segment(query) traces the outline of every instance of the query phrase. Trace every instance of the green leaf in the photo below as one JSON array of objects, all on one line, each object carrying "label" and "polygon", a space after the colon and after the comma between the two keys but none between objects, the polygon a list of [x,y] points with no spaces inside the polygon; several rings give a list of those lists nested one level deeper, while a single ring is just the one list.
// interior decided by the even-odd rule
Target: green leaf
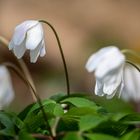
[{"label": "green leaf", "polygon": [[87,116],[82,116],[80,119],[79,126],[81,131],[84,131],[94,128],[101,123],[102,123],[102,122],[107,120],[107,117],[100,116],[98,115],[99,116],[95,115],[85,115]]},{"label": "green leaf", "polygon": [[24,124],[23,123],[16,115],[16,114],[4,112],[0,111],[0,121],[1,125],[0,134],[3,135],[10,136],[14,136],[16,133],[16,128],[21,129],[22,128]]},{"label": "green leaf", "polygon": [[[126,102],[125,102],[122,100],[117,98],[113,98],[110,100],[106,100],[106,98],[105,97],[101,98],[102,97],[95,96],[95,98],[94,98],[98,104],[100,104],[105,108],[111,113],[111,112],[115,113],[119,113],[117,112],[122,113],[120,112],[125,113],[123,112],[128,113],[132,113],[133,112],[134,114],[134,106],[131,105],[133,104],[130,104]],[[117,108],[116,106],[117,104]]]},{"label": "green leaf", "polygon": [[134,114],[129,114],[120,119],[119,121],[125,124],[140,124],[140,114],[136,113]]},{"label": "green leaf", "polygon": [[61,103],[69,103],[77,107],[92,107],[90,106],[97,108],[97,106],[94,102],[84,98],[78,97],[69,97],[71,98],[67,98],[61,101]]},{"label": "green leaf", "polygon": [[79,120],[82,116],[90,115],[94,115],[97,114],[94,108],[87,107],[83,107],[77,108],[78,107],[74,107],[72,108],[66,113],[62,116],[60,122],[59,120],[58,126],[57,128],[58,132],[63,131],[75,131],[79,129],[79,124],[78,126]]},{"label": "green leaf", "polygon": [[107,134],[115,136],[121,136],[126,133],[126,132],[132,130],[130,129],[135,129],[130,127],[132,126],[129,126],[124,124],[118,123],[120,122],[116,122],[109,120],[108,121],[104,121],[100,123],[97,127],[93,129],[94,132]]},{"label": "green leaf", "polygon": [[119,140],[119,139],[114,137],[110,135],[102,134],[92,133],[94,134],[85,134],[86,137],[90,140]]},{"label": "green leaf", "polygon": [[129,114],[127,113],[121,113],[123,112],[119,113],[109,114],[111,118],[111,120],[115,121],[119,121],[120,120]]},{"label": "green leaf", "polygon": [[24,110],[19,113],[18,117],[22,120],[24,120],[30,110],[33,106],[34,105],[35,105],[35,103],[33,104],[28,105]]},{"label": "green leaf", "polygon": [[78,120],[74,118],[66,117],[64,117],[60,119],[57,125],[56,133],[57,132],[58,134],[59,132],[62,133],[60,132],[73,131],[78,131],[79,127],[78,126]]},{"label": "green leaf", "polygon": [[128,133],[121,138],[121,140],[139,140],[140,138],[140,129],[136,129]]},{"label": "green leaf", "polygon": [[69,134],[68,132],[62,140],[84,140],[80,134],[81,133],[73,132],[69,132]]},{"label": "green leaf", "polygon": [[[28,113],[29,114],[34,111],[40,109],[40,105],[37,103],[33,105]],[[45,106],[46,106],[51,103],[54,103],[55,105],[56,102],[50,99],[45,99],[47,100],[42,101],[42,105]]]},{"label": "green leaf", "polygon": [[58,102],[67,96],[65,95],[67,94],[61,93],[54,95],[49,98],[53,100],[57,102]]},{"label": "green leaf", "polygon": [[26,132],[20,132],[18,138],[18,140],[35,140],[31,135]]},{"label": "green leaf", "polygon": [[47,125],[44,123],[44,119],[42,113],[43,112],[41,112],[37,114],[36,114],[33,112],[31,113],[25,118],[24,122],[25,126],[23,130],[25,130],[31,133],[38,131],[36,130],[38,129],[42,126]]},{"label": "green leaf", "polygon": [[[25,119],[24,120],[24,124],[27,126],[23,129],[27,130],[26,129],[30,132],[32,132],[36,131],[36,132],[40,129],[38,128],[46,129],[46,124],[44,118],[44,117],[41,110],[38,112],[34,111],[29,113]],[[64,113],[64,112],[60,104],[54,103],[50,103],[44,106],[44,110],[46,113],[46,117],[50,123],[51,123],[54,118],[55,120],[55,117],[59,117],[63,115]]]},{"label": "green leaf", "polygon": [[51,103],[45,106],[44,107],[45,112],[46,112],[53,115],[54,116],[62,116],[64,113],[63,109],[60,104],[56,103],[58,104],[54,103],[56,104],[53,103]]},{"label": "green leaf", "polygon": [[76,108],[78,107],[74,107],[72,108],[65,114],[63,115],[66,116],[79,116],[79,117],[87,115],[93,115],[97,114],[96,109],[91,107],[82,107]]}]

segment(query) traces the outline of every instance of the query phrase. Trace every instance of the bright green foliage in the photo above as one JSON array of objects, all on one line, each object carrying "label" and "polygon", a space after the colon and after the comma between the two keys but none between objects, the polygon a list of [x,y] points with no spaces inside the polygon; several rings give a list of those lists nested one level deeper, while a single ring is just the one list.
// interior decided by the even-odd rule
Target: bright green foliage
[{"label": "bright green foliage", "polygon": [[21,140],[36,140],[28,133],[24,132],[20,132],[18,136],[18,139]]},{"label": "bright green foliage", "polygon": [[[53,137],[59,140],[140,140],[140,131],[138,128],[140,124],[140,114],[138,113],[121,111],[115,113],[106,111],[109,109],[98,105],[93,101],[84,96],[79,96],[79,95],[67,97],[63,95],[57,95],[43,101],[42,102],[45,113],[52,131]],[[41,140],[44,137],[51,137],[48,127],[43,116],[41,108],[37,102],[26,107],[23,111],[18,114],[10,113],[11,112],[0,111],[0,140],[9,140],[13,139],[24,140],[38,140],[35,136],[39,135]],[[65,107],[62,106],[63,103]]]},{"label": "bright green foliage", "polygon": [[132,131],[122,137],[121,140],[140,140],[140,129],[136,129]]},{"label": "bright green foliage", "polygon": [[85,136],[90,140],[119,140],[119,139],[109,135],[103,134],[102,134],[98,133],[100,134],[94,133],[90,134],[86,134]]},{"label": "bright green foliage", "polygon": [[97,115],[87,115],[80,117],[80,119],[79,126],[81,131],[86,131],[92,129],[97,127],[95,126],[97,126],[103,122],[107,120],[107,118],[103,116]]},{"label": "bright green foliage", "polygon": [[61,101],[63,103],[70,103],[75,106],[78,107],[97,107],[95,103],[94,102],[84,98],[76,97],[71,97],[67,98]]},{"label": "bright green foliage", "polygon": [[65,137],[64,136],[63,140],[84,140],[84,138],[81,138],[83,137],[79,134],[81,133],[72,132],[68,132],[70,133],[67,133]]}]

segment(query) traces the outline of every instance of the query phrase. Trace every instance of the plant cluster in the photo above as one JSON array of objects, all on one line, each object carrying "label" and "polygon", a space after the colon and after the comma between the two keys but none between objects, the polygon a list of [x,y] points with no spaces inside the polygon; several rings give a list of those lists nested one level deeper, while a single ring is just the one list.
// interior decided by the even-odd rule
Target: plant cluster
[{"label": "plant cluster", "polygon": [[[10,62],[5,62],[1,64],[0,69],[0,140],[133,140],[140,140],[140,114],[135,112],[119,112],[115,113],[108,111],[108,109],[99,104],[89,96],[78,93],[71,93],[70,90],[69,77],[66,62],[62,48],[58,35],[54,27],[48,22],[44,20],[27,20],[16,27],[11,41],[9,42],[4,38],[0,36],[0,41],[3,46],[7,46],[14,54],[18,63],[18,66]],[[137,103],[140,101],[139,86],[139,82],[140,78],[137,78],[140,70],[136,63],[129,60],[127,54],[134,56],[139,59],[140,57],[137,53],[129,50],[120,50],[114,46],[110,46],[100,50],[97,52],[91,55],[86,64],[86,69],[90,72],[94,72],[96,80],[95,90],[95,94],[99,96],[105,96],[109,99],[113,98],[117,93],[120,98],[128,101],[131,100]],[[35,63],[40,55],[42,57],[46,54],[44,34],[42,23],[47,24],[52,30],[56,38],[62,59],[64,68],[67,88],[67,94],[62,94],[60,93],[49,98],[42,100],[40,98],[33,81],[26,65],[22,59],[26,50],[30,50],[30,59],[31,63]],[[14,92],[9,74],[7,68],[15,71],[17,75],[21,78],[30,89],[34,102],[28,106],[19,113],[15,113],[4,110],[4,107],[10,104],[14,97]]]}]

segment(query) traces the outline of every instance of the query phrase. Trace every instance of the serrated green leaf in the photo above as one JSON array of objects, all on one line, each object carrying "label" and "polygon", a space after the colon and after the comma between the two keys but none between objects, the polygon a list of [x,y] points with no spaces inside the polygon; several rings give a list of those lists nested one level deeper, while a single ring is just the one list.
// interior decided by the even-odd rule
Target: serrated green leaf
[{"label": "serrated green leaf", "polygon": [[[26,125],[26,128],[23,129],[27,129],[30,132],[34,132],[34,131],[38,132],[36,131],[40,128],[44,129],[42,128],[46,129],[45,125],[46,127],[46,124],[44,118],[44,117],[41,110],[38,112],[30,112],[24,120],[24,124]],[[60,104],[54,103],[50,103],[44,106],[44,110],[46,113],[46,117],[49,122],[51,122],[52,119],[55,119],[55,117],[59,117],[63,115],[64,113],[64,112]]]},{"label": "serrated green leaf", "polygon": [[74,107],[72,108],[68,111],[68,112],[64,114],[59,122],[58,127],[59,128],[57,128],[59,132],[62,131],[69,131],[78,130],[79,127],[78,126],[79,120],[81,117],[89,114],[89,115],[93,115],[97,114],[95,110],[93,108],[87,107],[82,107],[80,108]]},{"label": "serrated green leaf", "polygon": [[94,102],[84,98],[78,97],[71,97],[67,98],[61,101],[61,103],[70,103],[75,106],[78,107],[92,107],[90,106],[97,108],[97,106]]},{"label": "serrated green leaf", "polygon": [[97,114],[96,109],[91,107],[82,107],[76,108],[78,107],[75,107],[71,108],[68,112],[63,115],[66,116],[80,116],[89,115],[93,115]]},{"label": "serrated green leaf", "polygon": [[83,116],[80,118],[79,125],[81,131],[87,131],[87,130],[95,128],[96,126],[103,122],[107,120],[107,117],[100,116],[98,115],[99,116],[95,115],[85,115],[87,116]]},{"label": "serrated green leaf", "polygon": [[27,130],[29,132],[33,132],[38,131],[36,130],[40,128],[40,127],[45,125],[44,119],[42,113],[41,112],[37,114],[36,114],[32,112],[33,113],[31,113],[25,118],[24,123],[25,125],[24,130]]},{"label": "serrated green leaf", "polygon": [[119,121],[125,124],[138,124],[136,125],[140,124],[140,114],[138,113],[134,113],[136,114],[129,114],[121,118]]},{"label": "serrated green leaf", "polygon": [[[105,108],[111,113],[111,112],[116,113],[132,113],[133,112],[134,114],[134,106],[132,106],[132,104],[125,102],[122,100],[117,98],[113,98],[110,100],[106,100],[106,98],[105,97],[101,98],[97,96],[95,96],[95,98],[96,102],[97,102],[103,106]],[[116,106],[117,104],[117,108]]]},{"label": "serrated green leaf", "polygon": [[61,118],[58,123],[57,126],[56,132],[57,130],[58,134],[59,132],[63,132],[66,131],[64,132],[69,131],[78,131],[79,127],[78,128],[78,123],[77,119],[68,117],[63,117],[65,118]]},{"label": "serrated green leaf", "polygon": [[56,104],[54,108],[54,111],[53,112],[55,116],[62,116],[64,113],[63,109],[60,104]]},{"label": "serrated green leaf", "polygon": [[64,140],[84,140],[80,134],[81,133],[74,132],[71,132],[67,133],[63,139]]},{"label": "serrated green leaf", "polygon": [[140,129],[136,129],[128,133],[121,138],[121,140],[140,140]]},{"label": "serrated green leaf", "polygon": [[114,137],[110,135],[102,134],[94,133],[92,134],[85,134],[86,137],[90,140],[119,140],[119,139]]},{"label": "serrated green leaf", "polygon": [[[29,114],[34,111],[40,109],[40,105],[37,103],[33,105],[28,113]],[[56,102],[50,99],[45,99],[47,100],[42,101],[42,105],[45,106],[46,106],[51,103],[54,103],[55,105]]]},{"label": "serrated green leaf", "polygon": [[2,125],[1,129],[0,130],[0,134],[3,135],[10,136],[14,136],[16,133],[16,129],[15,128],[21,129],[22,128],[24,124],[23,123],[16,115],[16,114],[4,112],[0,112],[0,121]]},{"label": "serrated green leaf", "polygon": [[54,116],[62,116],[64,113],[63,109],[60,104],[56,103],[55,104],[53,103],[49,103],[51,104],[46,104],[48,105],[44,106],[45,113],[46,112],[53,115]]},{"label": "serrated green leaf", "polygon": [[24,120],[28,113],[35,103],[28,105],[27,107],[18,114],[18,117],[22,120]]},{"label": "serrated green leaf", "polygon": [[127,126],[129,125],[122,124],[118,122],[113,122],[115,121],[107,120],[109,121],[104,121],[100,123],[97,127],[93,129],[93,131],[98,133],[102,133],[115,136],[121,136],[127,132],[129,130],[130,131],[131,130],[131,126]]},{"label": "serrated green leaf", "polygon": [[121,113],[123,112],[119,113],[109,114],[111,118],[111,120],[115,121],[119,121],[120,120],[129,114],[127,113]]}]

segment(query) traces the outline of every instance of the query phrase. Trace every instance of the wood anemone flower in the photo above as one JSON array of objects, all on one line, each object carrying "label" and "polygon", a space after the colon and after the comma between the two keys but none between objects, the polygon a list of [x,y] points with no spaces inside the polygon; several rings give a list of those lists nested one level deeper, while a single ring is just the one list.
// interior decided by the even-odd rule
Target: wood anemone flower
[{"label": "wood anemone flower", "polygon": [[4,108],[6,106],[7,106],[13,101],[14,97],[14,91],[13,89],[11,80],[10,75],[6,67],[4,66],[0,66],[0,110]]},{"label": "wood anemone flower", "polygon": [[112,98],[116,93],[117,91],[120,95],[124,86],[123,79],[123,70],[125,63],[125,57],[117,47],[113,46],[109,46],[101,49],[97,52],[91,55],[88,60],[86,64],[86,70],[87,68],[88,72],[92,72],[95,71],[96,84],[95,87],[95,94],[101,96],[107,95],[107,98]]},{"label": "wood anemone flower", "polygon": [[30,50],[30,61],[31,63],[35,63],[40,55],[42,57],[46,54],[44,38],[44,34],[42,25],[39,21],[33,20],[27,20],[17,26],[16,27],[12,38],[9,44],[9,50],[13,50],[13,51],[15,55],[18,59],[22,58],[26,50]]}]

